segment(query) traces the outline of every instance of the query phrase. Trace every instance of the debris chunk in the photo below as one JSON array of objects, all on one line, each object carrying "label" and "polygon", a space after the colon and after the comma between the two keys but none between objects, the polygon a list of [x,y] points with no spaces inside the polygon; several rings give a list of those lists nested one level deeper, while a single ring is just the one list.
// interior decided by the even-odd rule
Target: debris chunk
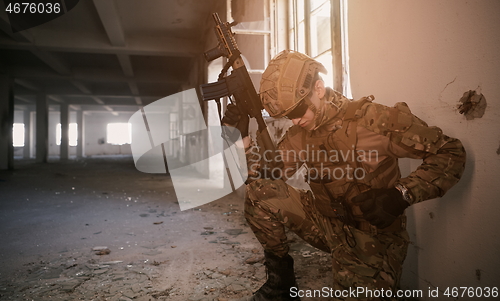
[{"label": "debris chunk", "polygon": [[245,260],[245,263],[248,264],[253,264],[264,261],[265,257],[263,256],[253,256]]},{"label": "debris chunk", "polygon": [[224,232],[230,235],[234,235],[236,236],[240,234],[242,234],[243,230],[241,229],[226,229]]},{"label": "debris chunk", "polygon": [[93,252],[94,250],[95,255],[107,255],[111,253],[110,249],[108,247],[104,246],[97,246],[92,249]]},{"label": "debris chunk", "polygon": [[112,261],[102,262],[101,264],[105,265],[109,265],[121,263],[124,261],[120,261],[116,260],[118,261]]}]

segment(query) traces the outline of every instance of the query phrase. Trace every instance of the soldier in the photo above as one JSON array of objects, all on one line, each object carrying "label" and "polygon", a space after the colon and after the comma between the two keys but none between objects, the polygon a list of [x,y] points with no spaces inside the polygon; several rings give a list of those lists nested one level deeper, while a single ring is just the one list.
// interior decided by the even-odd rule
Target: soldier
[{"label": "soldier", "polygon": [[[285,226],[313,246],[332,255],[333,287],[339,300],[394,300],[409,242],[404,211],[408,206],[430,199],[442,196],[459,181],[464,169],[466,154],[460,140],[445,136],[438,127],[429,126],[413,114],[403,101],[390,108],[373,102],[373,96],[351,101],[338,92],[326,87],[319,74],[327,72],[322,64],[301,53],[285,50],[272,59],[261,78],[260,97],[265,110],[274,118],[289,118],[293,123],[278,145],[284,165],[281,179],[261,179],[253,157],[260,155],[252,148],[247,148],[251,181],[246,187],[245,216],[252,230],[263,247],[268,280],[249,300],[300,300],[285,231]],[[229,105],[222,123],[237,125],[243,136],[248,136],[248,116],[241,116],[235,106]],[[297,189],[285,183],[304,163],[307,170],[305,177],[311,190]],[[407,177],[401,178],[397,158],[412,158],[423,159],[423,163]],[[354,296],[345,292],[359,287],[368,290],[378,290],[378,298],[368,293]]]}]

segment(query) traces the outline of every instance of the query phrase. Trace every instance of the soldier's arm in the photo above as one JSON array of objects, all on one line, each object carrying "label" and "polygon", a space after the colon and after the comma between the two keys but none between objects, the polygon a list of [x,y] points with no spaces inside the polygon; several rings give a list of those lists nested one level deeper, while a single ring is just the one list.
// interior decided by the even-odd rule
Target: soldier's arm
[{"label": "soldier's arm", "polygon": [[[365,115],[368,122],[374,121],[381,134],[389,137],[394,146],[395,153],[400,157],[418,158],[423,159],[422,164],[408,176],[396,181],[409,189],[412,199],[411,204],[442,196],[459,181],[465,168],[466,152],[460,140],[444,135],[439,127],[430,127],[423,121],[412,114],[405,103],[397,103],[394,108],[388,108],[374,103],[369,106]],[[369,116],[379,116],[373,118]]]},{"label": "soldier's arm", "polygon": [[441,134],[439,139],[436,144],[441,146],[434,152],[426,152],[422,153],[423,163],[407,177],[400,179],[398,182],[408,188],[412,197],[412,203],[416,203],[433,198],[442,196],[460,180],[464,170],[466,157],[466,153],[460,140]]}]

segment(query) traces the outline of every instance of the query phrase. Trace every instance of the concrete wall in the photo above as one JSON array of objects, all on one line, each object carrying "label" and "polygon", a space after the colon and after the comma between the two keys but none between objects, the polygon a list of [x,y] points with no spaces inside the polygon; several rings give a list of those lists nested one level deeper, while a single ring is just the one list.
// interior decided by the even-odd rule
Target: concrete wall
[{"label": "concrete wall", "polygon": [[[468,159],[465,173],[460,181],[445,197],[417,204],[408,210],[410,235],[412,239],[402,281],[405,287],[428,290],[428,287],[439,287],[440,293],[448,287],[471,286],[475,287],[496,286],[500,285],[500,238],[498,232],[500,228],[499,176],[500,172],[500,82],[500,1],[466,0],[419,1],[407,0],[374,0],[370,1],[352,0],[348,4],[348,15],[351,81],[354,99],[373,94],[377,102],[392,106],[396,102],[405,101],[414,113],[431,125],[439,126],[447,135],[459,138],[467,149]],[[474,90],[484,95],[487,102],[486,112],[482,118],[468,120],[456,110],[460,99],[467,90]],[[412,161],[402,163],[413,169],[420,163]]]}]

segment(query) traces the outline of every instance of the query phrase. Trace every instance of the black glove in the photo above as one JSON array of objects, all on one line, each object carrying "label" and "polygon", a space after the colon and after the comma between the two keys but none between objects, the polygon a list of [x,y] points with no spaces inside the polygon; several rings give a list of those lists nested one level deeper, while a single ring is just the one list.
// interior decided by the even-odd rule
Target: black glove
[{"label": "black glove", "polygon": [[248,136],[249,120],[249,116],[246,114],[242,114],[237,106],[231,103],[227,107],[226,111],[222,119],[222,123],[225,124],[236,127],[240,132],[242,138]]},{"label": "black glove", "polygon": [[380,229],[388,227],[395,221],[398,216],[400,216],[409,205],[408,201],[405,201],[400,191],[395,188],[388,189],[372,189],[361,194],[353,198],[352,201],[355,205],[358,205],[363,213],[364,218],[373,225]]}]

